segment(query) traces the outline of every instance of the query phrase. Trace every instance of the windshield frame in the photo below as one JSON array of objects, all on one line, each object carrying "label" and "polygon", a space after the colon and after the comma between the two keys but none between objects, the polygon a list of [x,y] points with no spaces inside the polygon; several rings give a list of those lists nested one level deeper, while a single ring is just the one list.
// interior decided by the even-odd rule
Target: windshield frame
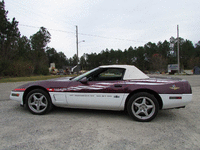
[{"label": "windshield frame", "polygon": [[100,68],[98,67],[96,68],[95,68],[87,72],[76,77],[71,80],[74,81],[79,81],[83,78],[88,76],[90,74],[94,72]]}]

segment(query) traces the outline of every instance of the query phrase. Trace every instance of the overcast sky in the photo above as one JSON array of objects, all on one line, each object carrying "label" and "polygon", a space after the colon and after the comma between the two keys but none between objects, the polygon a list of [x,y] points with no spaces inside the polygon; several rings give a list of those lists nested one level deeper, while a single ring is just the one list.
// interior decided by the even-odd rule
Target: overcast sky
[{"label": "overcast sky", "polygon": [[[177,25],[179,25],[180,37],[190,40],[195,44],[200,40],[200,0],[120,0],[5,0],[5,9],[9,11],[8,18],[12,19],[14,16],[18,22],[19,20],[19,25],[18,25],[21,35],[25,35],[29,38],[38,31],[41,26],[47,28],[51,35],[51,41],[47,46],[55,48],[59,52],[63,52],[68,58],[76,54],[76,25],[78,26],[79,38],[79,57],[83,55],[83,53],[99,53],[107,48],[116,50],[120,49],[122,50],[127,49],[131,46],[134,47],[143,46],[148,42],[155,42],[167,40],[172,36],[177,37]],[[84,40],[86,42],[80,42]]]}]

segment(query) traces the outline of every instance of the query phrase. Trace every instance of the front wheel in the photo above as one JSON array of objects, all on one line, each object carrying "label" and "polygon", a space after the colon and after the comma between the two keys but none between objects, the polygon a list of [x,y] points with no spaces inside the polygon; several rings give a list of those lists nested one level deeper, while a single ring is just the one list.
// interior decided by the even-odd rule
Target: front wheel
[{"label": "front wheel", "polygon": [[129,100],[127,104],[127,110],[129,114],[134,120],[142,122],[147,122],[153,120],[156,116],[158,112],[159,105],[155,97],[151,94],[145,92],[141,92],[133,95]]},{"label": "front wheel", "polygon": [[50,97],[47,92],[46,92],[43,90],[39,89],[35,89],[35,90],[30,91],[26,97],[26,105],[28,109],[31,113],[40,115],[44,114],[48,112],[52,109],[52,103]]}]

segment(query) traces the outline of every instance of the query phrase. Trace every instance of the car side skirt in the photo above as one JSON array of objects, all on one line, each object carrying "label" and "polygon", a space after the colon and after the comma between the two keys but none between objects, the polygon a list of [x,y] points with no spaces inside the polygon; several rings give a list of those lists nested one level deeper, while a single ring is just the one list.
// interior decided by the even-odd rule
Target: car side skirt
[{"label": "car side skirt", "polygon": [[162,109],[179,108],[180,107],[186,106],[192,99],[192,94],[159,94],[163,102],[163,107]]}]

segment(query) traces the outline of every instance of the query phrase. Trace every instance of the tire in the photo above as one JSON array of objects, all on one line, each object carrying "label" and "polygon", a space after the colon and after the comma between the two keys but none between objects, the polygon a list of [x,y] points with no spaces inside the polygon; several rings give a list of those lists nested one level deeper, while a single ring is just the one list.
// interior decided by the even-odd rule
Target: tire
[{"label": "tire", "polygon": [[53,107],[51,99],[48,93],[41,89],[36,89],[31,91],[27,94],[26,99],[26,106],[31,113],[33,114],[42,115],[48,113],[52,108]]},{"label": "tire", "polygon": [[129,100],[127,104],[127,110],[129,114],[134,120],[142,122],[148,122],[154,119],[156,116],[158,112],[159,106],[157,99],[151,94],[145,92],[141,92],[133,95]]}]

